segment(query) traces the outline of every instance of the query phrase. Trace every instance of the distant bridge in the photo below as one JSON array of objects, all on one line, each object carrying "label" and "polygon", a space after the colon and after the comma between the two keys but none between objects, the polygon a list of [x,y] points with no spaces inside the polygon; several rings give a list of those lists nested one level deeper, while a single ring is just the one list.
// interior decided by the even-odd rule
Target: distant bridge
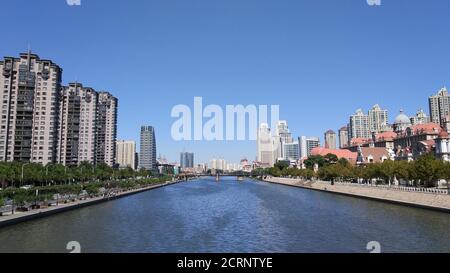
[{"label": "distant bridge", "polygon": [[193,178],[208,177],[215,177],[216,179],[216,181],[220,181],[220,178],[223,177],[235,177],[238,179],[237,180],[241,181],[246,177],[250,177],[252,176],[248,173],[231,173],[227,174],[180,174],[179,176],[183,178],[183,180],[188,180]]}]

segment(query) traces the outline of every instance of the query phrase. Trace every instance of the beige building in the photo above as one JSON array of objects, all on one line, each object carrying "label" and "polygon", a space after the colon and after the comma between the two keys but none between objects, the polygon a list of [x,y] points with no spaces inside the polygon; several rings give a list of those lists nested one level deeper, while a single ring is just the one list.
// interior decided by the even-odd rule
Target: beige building
[{"label": "beige building", "polygon": [[0,92],[1,100],[0,105],[2,113],[0,119],[0,161],[16,161],[40,163],[44,165],[56,162],[57,133],[58,111],[58,104],[61,81],[62,69],[50,60],[41,60],[38,55],[29,52],[20,54],[20,58],[6,57],[0,62]]},{"label": "beige building", "polygon": [[348,128],[346,125],[339,130],[339,144],[341,149],[345,148],[349,146],[349,135]]},{"label": "beige building", "polygon": [[369,123],[369,129],[370,133],[380,133],[386,131],[386,128],[388,124],[388,111],[383,109],[377,104],[370,109],[368,113]]},{"label": "beige building", "polygon": [[110,166],[115,165],[115,160],[117,121],[117,99],[107,92],[96,92],[93,88],[85,87],[79,83],[72,83],[68,86],[61,89],[60,106],[59,138],[58,153],[58,163],[66,165],[78,165],[84,161],[96,164],[105,163]]},{"label": "beige building", "polygon": [[125,168],[130,167],[134,169],[135,169],[136,165],[135,163],[136,143],[135,141],[128,141],[122,140],[124,141],[117,141],[116,148],[116,162],[119,166],[121,168]]},{"label": "beige building", "polygon": [[447,115],[450,115],[450,96],[447,89],[445,87],[441,89],[440,89],[438,93],[434,95],[429,97],[430,120],[432,122],[444,126],[444,121]]},{"label": "beige building", "polygon": [[336,149],[337,145],[337,135],[333,130],[329,130],[325,133],[324,137],[325,141],[325,148],[330,149]]}]

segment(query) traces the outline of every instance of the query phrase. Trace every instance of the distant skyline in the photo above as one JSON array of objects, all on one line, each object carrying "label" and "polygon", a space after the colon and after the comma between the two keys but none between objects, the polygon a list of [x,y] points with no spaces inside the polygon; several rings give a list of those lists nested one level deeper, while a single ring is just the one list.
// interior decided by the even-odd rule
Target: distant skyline
[{"label": "distant skyline", "polygon": [[169,115],[173,106],[179,104],[192,105],[195,96],[202,96],[205,104],[217,104],[223,107],[228,104],[280,105],[280,119],[287,120],[293,136],[319,136],[323,144],[323,134],[329,129],[336,131],[348,122],[349,116],[361,107],[366,112],[376,104],[389,111],[389,123],[403,109],[410,117],[422,108],[429,116],[428,97],[450,83],[449,63],[450,55],[449,49],[450,4],[449,0],[383,1],[381,6],[369,6],[366,0],[343,1],[327,0],[302,1],[298,0],[229,0],[126,1],[122,0],[98,1],[83,0],[81,6],[68,6],[65,1],[44,0],[38,1],[17,0],[0,2],[0,9],[10,11],[3,14],[3,22],[15,22],[2,30],[1,56],[17,56],[29,47],[43,59],[51,59],[63,68],[63,84],[77,81],[86,86],[94,86],[99,90],[108,90],[119,99],[118,126],[118,139],[139,141],[141,125],[152,125],[156,132],[157,154],[165,155],[169,161],[179,161],[180,151],[195,152],[195,163],[207,163],[213,158],[223,158],[235,164],[245,157],[254,161],[256,154],[256,143],[252,141],[215,142],[199,141],[174,141],[171,137],[171,126],[175,120]]}]

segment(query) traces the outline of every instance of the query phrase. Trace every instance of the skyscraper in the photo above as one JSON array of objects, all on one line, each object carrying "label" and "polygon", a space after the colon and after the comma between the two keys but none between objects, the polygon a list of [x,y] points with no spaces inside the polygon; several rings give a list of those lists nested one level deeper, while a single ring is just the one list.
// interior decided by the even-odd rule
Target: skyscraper
[{"label": "skyscraper", "polygon": [[287,121],[281,120],[276,123],[275,133],[273,137],[274,137],[274,151],[276,155],[276,159],[285,159],[286,156],[285,156],[284,152],[285,148],[283,147],[285,144],[289,144],[293,143],[293,139],[288,127]]},{"label": "skyscraper", "polygon": [[369,133],[379,133],[385,131],[388,124],[388,111],[386,110],[381,109],[381,107],[377,104],[375,105],[374,105],[372,109],[370,109],[368,113],[369,123]]},{"label": "skyscraper", "polygon": [[157,167],[156,148],[155,129],[151,126],[141,126],[140,147],[140,158],[139,163],[140,168],[143,168],[147,170],[156,170]]},{"label": "skyscraper", "polygon": [[349,131],[349,135],[350,139],[357,138],[370,138],[371,136],[369,126],[369,116],[364,114],[362,109],[358,109],[354,115],[350,116]]},{"label": "skyscraper", "polygon": [[41,60],[38,55],[29,52],[20,54],[20,58],[6,57],[0,62],[0,90],[2,113],[0,120],[0,161],[16,161],[40,163],[45,165],[56,162],[57,135],[58,109],[59,96],[62,73],[62,69],[50,60]]},{"label": "skyscraper", "polygon": [[299,142],[300,158],[308,158],[311,154],[312,149],[313,149],[320,146],[320,139],[317,137],[310,137],[303,136],[299,137]]},{"label": "skyscraper", "polygon": [[330,149],[336,149],[337,145],[337,137],[336,133],[332,130],[328,130],[325,134],[324,136],[325,142],[325,148]]},{"label": "skyscraper", "polygon": [[86,87],[79,83],[71,83],[66,87],[62,87],[59,105],[60,105],[59,118],[59,134],[58,153],[57,157],[58,163],[65,165],[77,165],[83,161],[87,161],[91,163],[95,163],[96,116],[97,110],[97,93],[92,88]]},{"label": "skyscraper", "polygon": [[437,94],[430,97],[429,98],[430,118],[432,123],[433,122],[439,124],[442,126],[444,126],[443,122],[447,115],[450,115],[450,96],[446,88],[444,86]]},{"label": "skyscraper", "polygon": [[257,140],[257,160],[263,164],[263,165],[271,167],[274,166],[276,158],[279,155],[274,151],[276,151],[275,147],[279,144],[274,142],[274,138],[272,137],[270,129],[267,123],[262,123],[258,129]]},{"label": "skyscraper", "polygon": [[134,141],[127,141],[123,140],[121,141],[117,141],[116,148],[116,162],[119,166],[121,168],[130,168],[135,169],[136,167],[136,161],[135,163],[136,155],[136,142]]},{"label": "skyscraper", "polygon": [[290,143],[287,143],[283,145],[283,150],[284,158],[282,159],[289,161],[295,161],[299,159],[300,157],[300,151],[299,142],[294,142]]},{"label": "skyscraper", "polygon": [[117,118],[117,99],[107,92],[96,92],[93,88],[85,87],[79,83],[70,83],[69,86],[61,88],[61,94],[59,104],[59,122],[57,156],[57,162],[66,165],[77,165],[84,161],[94,164],[104,163],[112,167],[115,163],[116,152]]},{"label": "skyscraper", "polygon": [[115,156],[117,133],[117,114],[118,100],[108,92],[98,92],[98,100],[96,120],[96,158],[95,163],[105,163],[110,166],[113,166],[115,163]]},{"label": "skyscraper", "polygon": [[183,169],[190,168],[194,168],[194,153],[183,152],[181,153],[180,154],[180,167]]},{"label": "skyscraper", "polygon": [[343,126],[339,131],[339,144],[341,149],[348,147],[349,143],[349,137],[348,126]]}]

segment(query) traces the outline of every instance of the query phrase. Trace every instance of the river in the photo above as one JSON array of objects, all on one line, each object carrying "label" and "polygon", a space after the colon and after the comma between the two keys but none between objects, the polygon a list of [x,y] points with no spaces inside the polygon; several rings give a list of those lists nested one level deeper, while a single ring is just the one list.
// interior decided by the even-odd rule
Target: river
[{"label": "river", "polygon": [[254,252],[258,253],[273,252],[279,253],[328,252],[369,252],[366,248],[368,242],[375,241],[380,243],[382,252],[450,252],[450,214],[355,198],[250,180],[239,182],[230,176],[217,183],[212,177],[178,184],[153,190],[104,203],[0,229],[0,252],[69,252],[65,247],[70,240],[79,242],[82,252],[151,252],[162,253],[175,252],[179,253],[194,252]]}]

